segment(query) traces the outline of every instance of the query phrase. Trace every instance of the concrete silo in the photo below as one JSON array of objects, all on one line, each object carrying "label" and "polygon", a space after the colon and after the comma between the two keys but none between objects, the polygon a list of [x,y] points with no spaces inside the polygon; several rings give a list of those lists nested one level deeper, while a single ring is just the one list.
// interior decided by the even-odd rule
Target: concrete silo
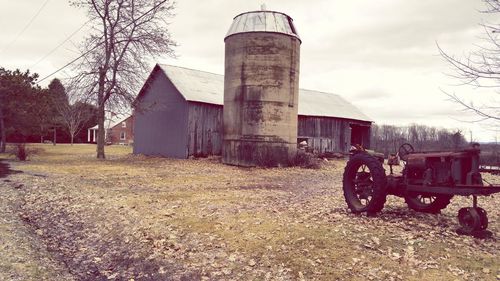
[{"label": "concrete silo", "polygon": [[278,12],[262,10],[243,13],[236,16],[225,38],[225,63],[223,119],[224,123],[223,156],[223,163],[241,166],[268,166],[288,165],[290,158],[295,156],[297,147],[297,126],[299,75],[300,40],[292,20],[288,15]]}]

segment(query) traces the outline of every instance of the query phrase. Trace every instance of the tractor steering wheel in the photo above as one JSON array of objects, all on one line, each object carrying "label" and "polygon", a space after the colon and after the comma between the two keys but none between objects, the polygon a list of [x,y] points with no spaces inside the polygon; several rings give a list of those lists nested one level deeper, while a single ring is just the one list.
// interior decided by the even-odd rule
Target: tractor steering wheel
[{"label": "tractor steering wheel", "polygon": [[406,162],[408,158],[408,155],[414,152],[414,149],[412,145],[408,143],[405,143],[401,145],[398,150],[398,154],[401,160],[405,161]]}]

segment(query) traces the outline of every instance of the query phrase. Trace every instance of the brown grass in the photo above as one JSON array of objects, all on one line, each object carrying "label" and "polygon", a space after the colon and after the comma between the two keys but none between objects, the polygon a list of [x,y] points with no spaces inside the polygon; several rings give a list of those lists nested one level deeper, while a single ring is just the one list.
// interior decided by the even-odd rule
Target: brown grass
[{"label": "brown grass", "polygon": [[[44,150],[27,162],[12,162],[13,167],[26,173],[12,176],[14,180],[24,182],[26,186],[22,191],[24,213],[36,227],[47,230],[47,244],[57,242],[67,247],[96,248],[82,257],[76,252],[67,251],[62,257],[68,265],[84,259],[91,267],[96,257],[109,264],[113,260],[97,250],[101,247],[112,253],[138,251],[144,260],[151,258],[157,265],[178,265],[180,269],[171,275],[193,272],[211,279],[261,280],[265,279],[350,280],[462,280],[495,280],[499,266],[495,254],[500,248],[496,240],[479,240],[454,234],[456,226],[455,213],[466,201],[462,199],[438,216],[418,214],[407,210],[400,199],[390,199],[382,215],[376,218],[353,215],[346,211],[341,191],[341,175],[345,162],[341,160],[324,163],[320,169],[302,169],[298,167],[278,169],[240,168],[221,164],[217,158],[193,160],[182,160],[130,155],[132,148],[121,146],[106,146],[107,160],[95,160],[95,145],[40,145]],[[493,220],[490,228],[495,234],[499,232],[497,204],[499,199],[495,198],[486,206]],[[119,276],[126,278],[138,277],[137,272],[120,269]],[[76,241],[70,239],[75,233],[75,225],[81,225],[78,235],[83,236]],[[414,256],[404,256],[409,247],[414,247]],[[89,277],[82,273],[74,273],[80,277]],[[379,245],[373,242],[374,237],[380,241]],[[108,275],[103,268],[99,274]],[[453,272],[453,267],[463,271]],[[98,237],[105,237],[100,243]],[[99,243],[93,246],[87,243]]]}]

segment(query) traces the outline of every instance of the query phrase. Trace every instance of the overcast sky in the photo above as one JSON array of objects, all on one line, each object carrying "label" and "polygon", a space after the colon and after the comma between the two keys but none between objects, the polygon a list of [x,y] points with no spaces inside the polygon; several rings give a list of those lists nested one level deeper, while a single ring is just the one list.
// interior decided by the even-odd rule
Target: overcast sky
[{"label": "overcast sky", "polygon": [[[170,32],[179,45],[176,49],[177,58],[159,58],[159,62],[224,74],[224,37],[235,15],[247,11],[260,9],[260,4],[265,2],[267,9],[284,12],[292,17],[302,40],[300,64],[300,88],[336,93],[357,106],[377,123],[402,125],[416,123],[452,128],[461,128],[468,138],[470,129],[476,140],[493,141],[497,133],[459,120],[471,120],[456,105],[448,101],[442,90],[477,99],[476,103],[489,103],[494,99],[493,94],[485,90],[454,86],[458,82],[445,75],[452,72],[439,54],[436,43],[450,54],[463,56],[481,42],[483,30],[479,23],[493,20],[478,12],[484,7],[480,0],[421,0],[417,1],[389,0],[370,1],[366,0],[317,0],[311,1],[289,0],[250,1],[246,0],[177,0],[175,17],[171,18]],[[29,69],[44,77],[78,56],[77,47],[85,34],[85,28],[78,30],[86,20],[84,11],[70,6],[66,0],[0,0],[0,66],[9,69]],[[71,33],[76,33],[69,41],[57,48]],[[66,74],[61,72],[53,77],[64,78]]]}]

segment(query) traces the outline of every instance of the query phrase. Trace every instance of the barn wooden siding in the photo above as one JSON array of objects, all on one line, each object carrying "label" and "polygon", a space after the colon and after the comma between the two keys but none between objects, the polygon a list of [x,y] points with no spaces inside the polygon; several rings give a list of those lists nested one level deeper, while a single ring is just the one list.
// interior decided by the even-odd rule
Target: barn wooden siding
[{"label": "barn wooden siding", "polygon": [[[343,119],[328,117],[298,116],[298,140],[307,140],[309,146],[320,153],[329,152],[348,152],[351,145],[351,135],[353,132],[353,127],[363,129],[357,135],[357,143],[363,144],[364,147],[369,148],[370,144],[370,122],[366,122],[355,120]],[[222,106],[204,103],[194,102],[189,102],[188,127],[188,155],[193,156],[221,155],[223,126],[222,121]]]},{"label": "barn wooden siding", "polygon": [[298,116],[298,141],[307,140],[309,146],[320,153],[327,152],[348,152],[351,145],[351,141],[352,125],[357,126],[362,129],[360,138],[363,145],[368,148],[369,147],[370,131],[370,122],[365,122],[353,120],[327,117],[303,116]]},{"label": "barn wooden siding", "polygon": [[222,143],[222,132],[223,128],[222,119],[222,106],[204,103],[194,102],[189,102],[188,111],[188,155],[200,156],[215,155],[221,155]]}]

